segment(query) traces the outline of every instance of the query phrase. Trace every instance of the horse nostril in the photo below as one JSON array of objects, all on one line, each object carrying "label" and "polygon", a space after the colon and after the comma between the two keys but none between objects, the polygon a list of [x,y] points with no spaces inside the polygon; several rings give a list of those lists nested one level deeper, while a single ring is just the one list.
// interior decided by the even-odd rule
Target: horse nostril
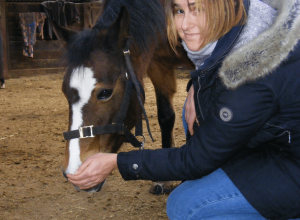
[{"label": "horse nostril", "polygon": [[63,168],[61,168],[61,170],[63,174],[63,175],[67,180],[68,178]]},{"label": "horse nostril", "polygon": [[68,178],[65,172],[63,172],[63,175],[67,180]]}]

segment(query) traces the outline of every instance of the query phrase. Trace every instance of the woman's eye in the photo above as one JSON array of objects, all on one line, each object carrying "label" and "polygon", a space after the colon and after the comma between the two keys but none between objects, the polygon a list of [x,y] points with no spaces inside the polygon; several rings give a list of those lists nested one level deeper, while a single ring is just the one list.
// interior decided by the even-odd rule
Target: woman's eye
[{"label": "woman's eye", "polygon": [[112,94],[113,90],[114,89],[105,89],[101,91],[100,91],[98,95],[97,94],[97,99],[100,100],[104,100],[110,98]]},{"label": "woman's eye", "polygon": [[183,14],[185,12],[181,9],[174,9],[174,14]]}]

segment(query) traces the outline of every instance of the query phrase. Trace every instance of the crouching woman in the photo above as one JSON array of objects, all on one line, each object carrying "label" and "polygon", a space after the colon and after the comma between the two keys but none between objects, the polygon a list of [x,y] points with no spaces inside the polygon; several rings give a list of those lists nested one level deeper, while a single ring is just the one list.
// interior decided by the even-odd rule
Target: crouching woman
[{"label": "crouching woman", "polygon": [[114,154],[96,154],[81,165],[75,175],[68,175],[69,181],[83,189],[91,187],[104,180],[113,169],[118,169],[125,180],[135,180],[139,179],[167,181],[172,179],[185,181],[171,193],[167,202],[167,214],[170,219],[288,219],[300,217],[300,46],[299,42],[300,32],[300,0],[166,0],[166,12],[168,23],[168,35],[171,46],[175,49],[179,40],[196,66],[196,70],[191,72],[191,79],[188,85],[188,95],[184,110],[184,125],[190,137],[186,144],[178,148],[136,151]]}]

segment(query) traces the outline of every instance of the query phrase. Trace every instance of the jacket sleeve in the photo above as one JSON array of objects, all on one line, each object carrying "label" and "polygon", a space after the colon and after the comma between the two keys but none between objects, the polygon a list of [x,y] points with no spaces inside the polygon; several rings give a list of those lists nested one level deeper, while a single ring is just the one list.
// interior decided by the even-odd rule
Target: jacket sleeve
[{"label": "jacket sleeve", "polygon": [[168,180],[188,180],[197,179],[214,171],[225,163],[240,150],[245,147],[247,143],[261,127],[271,116],[274,111],[276,99],[272,88],[264,83],[253,83],[242,86],[235,90],[230,90],[224,89],[216,96],[217,98],[210,105],[210,110],[205,119],[198,128],[197,133],[191,137],[187,144],[179,148],[134,151],[125,153],[119,153],[117,160],[119,170],[122,176],[126,180],[130,180],[141,179],[167,181]]}]

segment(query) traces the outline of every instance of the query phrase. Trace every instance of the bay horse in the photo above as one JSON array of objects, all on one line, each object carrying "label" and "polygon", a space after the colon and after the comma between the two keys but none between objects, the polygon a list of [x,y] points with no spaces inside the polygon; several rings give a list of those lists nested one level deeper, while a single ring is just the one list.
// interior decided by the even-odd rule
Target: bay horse
[{"label": "bay horse", "polygon": [[[62,85],[62,90],[69,103],[69,131],[65,132],[66,146],[62,167],[64,175],[69,173],[74,174],[81,164],[89,157],[99,152],[105,152],[116,153],[124,141],[136,138],[129,132],[142,118],[144,98],[143,91],[143,78],[147,73],[153,84],[156,94],[158,119],[161,130],[163,148],[175,147],[173,128],[175,120],[175,115],[172,103],[173,96],[176,91],[176,78],[174,72],[176,66],[182,65],[191,68],[195,68],[179,45],[176,55],[169,45],[166,35],[164,4],[164,0],[143,1],[139,0],[106,0],[101,15],[92,29],[76,32],[57,26],[55,28],[55,33],[67,43],[67,60],[68,64]],[[101,190],[103,183],[86,191],[92,192]],[[162,190],[152,186],[150,193],[161,194]],[[129,95],[125,92],[129,86],[127,82],[131,82],[133,88]],[[122,111],[125,104],[126,111]]]}]

